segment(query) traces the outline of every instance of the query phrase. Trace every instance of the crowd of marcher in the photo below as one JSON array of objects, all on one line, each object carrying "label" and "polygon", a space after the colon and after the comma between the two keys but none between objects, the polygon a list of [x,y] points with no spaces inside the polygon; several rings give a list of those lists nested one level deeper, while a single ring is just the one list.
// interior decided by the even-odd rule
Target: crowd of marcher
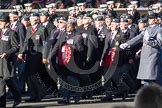
[{"label": "crowd of marcher", "polygon": [[[41,8],[39,12],[32,12],[32,3],[28,3],[24,4],[25,8],[24,10],[22,5],[14,5],[12,11],[8,13],[2,12],[0,14],[0,93],[0,107],[5,108],[6,106],[6,98],[12,97],[14,99],[13,108],[19,105],[22,99],[22,94],[26,92],[25,86],[27,85],[30,98],[24,102],[40,102],[49,92],[49,87],[62,97],[63,99],[58,101],[59,104],[70,104],[72,98],[76,104],[82,99],[92,99],[94,95],[102,95],[101,101],[107,102],[108,101],[112,101],[114,97],[119,97],[125,100],[128,96],[128,94],[136,93],[139,88],[143,85],[147,87],[154,83],[162,85],[161,62],[162,32],[162,4],[159,2],[149,5],[148,16],[141,16],[137,10],[138,6],[138,1],[131,1],[127,8],[126,12],[119,16],[114,10],[115,3],[113,0],[100,4],[98,9],[96,9],[91,12],[86,12],[86,2],[82,2],[78,3],[74,6],[67,8],[68,12],[68,16],[58,16],[56,13],[56,3],[49,3],[45,8]],[[6,93],[6,85],[9,89]]]}]

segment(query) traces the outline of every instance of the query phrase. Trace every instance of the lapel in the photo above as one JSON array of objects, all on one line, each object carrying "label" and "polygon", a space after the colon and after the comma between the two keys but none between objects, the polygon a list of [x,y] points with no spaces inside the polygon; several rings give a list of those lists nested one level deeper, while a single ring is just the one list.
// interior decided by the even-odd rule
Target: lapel
[{"label": "lapel", "polygon": [[9,27],[6,32],[4,33],[5,37],[9,32],[11,29]]},{"label": "lapel", "polygon": [[38,24],[35,29],[37,30],[33,33],[31,33],[32,26],[31,25],[28,29],[28,32],[27,37],[29,35],[28,39],[35,35],[35,34],[37,31],[39,27],[39,24]]}]

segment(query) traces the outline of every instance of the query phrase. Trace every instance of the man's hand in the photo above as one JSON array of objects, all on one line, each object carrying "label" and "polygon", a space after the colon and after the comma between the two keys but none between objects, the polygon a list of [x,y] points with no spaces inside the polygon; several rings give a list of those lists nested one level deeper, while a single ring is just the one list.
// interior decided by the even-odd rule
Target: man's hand
[{"label": "man's hand", "polygon": [[125,49],[129,46],[127,43],[124,43],[120,45],[120,48],[124,50]]},{"label": "man's hand", "polygon": [[43,58],[42,61],[43,64],[46,64],[47,63],[47,59]]},{"label": "man's hand", "polygon": [[133,64],[134,62],[134,60],[133,59],[129,59],[129,64]]},{"label": "man's hand", "polygon": [[6,58],[7,54],[6,56],[6,53],[4,53],[0,55],[0,58]]},{"label": "man's hand", "polygon": [[23,55],[24,54],[18,54],[18,59],[23,60],[24,60]]}]

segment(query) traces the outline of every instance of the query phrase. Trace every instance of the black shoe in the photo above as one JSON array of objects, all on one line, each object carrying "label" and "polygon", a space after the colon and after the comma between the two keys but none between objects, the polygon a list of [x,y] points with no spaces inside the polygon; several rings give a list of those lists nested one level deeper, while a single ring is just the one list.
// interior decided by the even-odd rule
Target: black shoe
[{"label": "black shoe", "polygon": [[110,101],[112,101],[113,97],[112,99],[112,96],[107,96],[102,98],[101,97],[101,101],[105,102]]},{"label": "black shoe", "polygon": [[119,93],[115,94],[115,97],[118,98],[122,98],[124,100],[128,97],[128,93],[126,92],[124,93]]},{"label": "black shoe", "polygon": [[27,102],[40,102],[41,100],[42,99],[35,98],[31,98],[29,99],[24,101]]},{"label": "black shoe", "polygon": [[57,102],[59,103],[57,104],[70,104],[69,100],[61,100]]},{"label": "black shoe", "polygon": [[14,103],[12,107],[12,108],[16,108],[16,106],[18,106],[21,102],[21,100],[17,100],[19,101],[14,101]]},{"label": "black shoe", "polygon": [[75,105],[76,104],[80,101],[80,97],[75,97],[74,100]]}]

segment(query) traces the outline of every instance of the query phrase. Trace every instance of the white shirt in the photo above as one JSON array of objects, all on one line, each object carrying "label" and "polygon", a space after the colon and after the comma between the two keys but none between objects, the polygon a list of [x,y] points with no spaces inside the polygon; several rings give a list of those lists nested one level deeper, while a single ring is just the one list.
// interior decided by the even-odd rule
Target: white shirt
[{"label": "white shirt", "polygon": [[11,24],[11,29],[13,30],[17,23],[17,21],[16,21],[12,23]]},{"label": "white shirt", "polygon": [[48,23],[48,21],[42,24],[44,25],[42,26],[46,27]]}]

